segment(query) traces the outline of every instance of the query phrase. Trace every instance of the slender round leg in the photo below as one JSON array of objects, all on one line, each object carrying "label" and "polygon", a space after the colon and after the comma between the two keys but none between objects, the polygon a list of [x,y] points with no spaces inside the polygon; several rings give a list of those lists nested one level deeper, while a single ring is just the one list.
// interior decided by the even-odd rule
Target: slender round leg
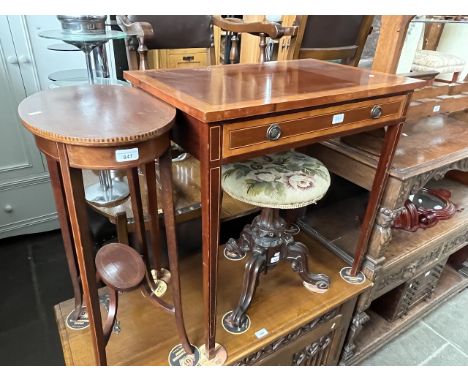
[{"label": "slender round leg", "polygon": [[161,193],[164,216],[168,254],[170,269],[172,275],[170,284],[172,289],[176,323],[177,328],[181,342],[185,351],[189,354],[193,354],[192,347],[187,336],[183,316],[180,286],[180,279],[178,267],[178,254],[176,238],[175,216],[173,200],[172,177],[172,167],[171,152],[169,148],[159,160],[162,191]]},{"label": "slender round leg", "polygon": [[162,275],[161,268],[162,268],[161,261],[161,243],[159,221],[159,217],[157,197],[156,170],[154,160],[145,165],[145,176],[147,188],[148,206],[148,213],[150,220],[150,249],[152,262],[158,278]]}]

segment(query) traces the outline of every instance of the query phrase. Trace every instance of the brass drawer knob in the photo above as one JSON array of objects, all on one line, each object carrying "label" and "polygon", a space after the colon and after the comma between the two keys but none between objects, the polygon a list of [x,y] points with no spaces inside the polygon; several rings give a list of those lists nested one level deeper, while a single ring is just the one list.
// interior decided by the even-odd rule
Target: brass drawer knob
[{"label": "brass drawer knob", "polygon": [[4,206],[4,211],[7,213],[11,213],[13,211],[13,207],[9,204],[8,204]]},{"label": "brass drawer knob", "polygon": [[371,116],[373,119],[377,119],[381,117],[382,113],[382,107],[378,105],[375,105],[371,110]]},{"label": "brass drawer knob", "polygon": [[268,128],[266,133],[266,137],[268,140],[273,141],[278,140],[281,136],[281,132],[282,134],[281,128],[279,124],[273,123]]}]

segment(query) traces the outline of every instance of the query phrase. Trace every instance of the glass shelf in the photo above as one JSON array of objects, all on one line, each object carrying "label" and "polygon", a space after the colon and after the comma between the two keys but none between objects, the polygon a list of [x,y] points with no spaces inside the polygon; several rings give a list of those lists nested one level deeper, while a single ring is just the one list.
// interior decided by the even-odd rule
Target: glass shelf
[{"label": "glass shelf", "polygon": [[77,47],[76,46],[64,43],[60,44],[53,44],[48,46],[47,48],[48,50],[57,51],[79,51],[81,50]]},{"label": "glass shelf", "polygon": [[88,82],[88,73],[86,69],[71,69],[69,70],[64,70],[55,72],[48,75],[48,79],[55,82],[57,81],[78,82]]},{"label": "glass shelf", "polygon": [[86,43],[99,42],[117,39],[122,39],[128,36],[126,33],[119,31],[106,31],[106,33],[94,34],[82,34],[65,32],[61,30],[48,30],[46,31],[40,31],[38,34],[39,37],[64,41],[72,43]]}]

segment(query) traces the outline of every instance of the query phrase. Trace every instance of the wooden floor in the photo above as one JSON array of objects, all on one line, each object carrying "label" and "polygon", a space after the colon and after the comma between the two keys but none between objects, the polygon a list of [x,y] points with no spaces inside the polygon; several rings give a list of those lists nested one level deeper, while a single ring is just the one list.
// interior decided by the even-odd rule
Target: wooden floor
[{"label": "wooden floor", "polygon": [[[331,280],[330,290],[323,294],[315,294],[305,289],[300,279],[286,263],[281,263],[270,273],[262,277],[253,302],[248,312],[252,322],[250,329],[242,335],[231,335],[222,328],[220,321],[223,315],[234,307],[238,300],[245,261],[233,262],[225,259],[220,251],[219,277],[217,342],[221,343],[227,350],[228,356],[227,364],[231,364],[289,332],[307,323],[356,296],[372,284],[368,281],[359,285],[350,285],[341,279],[339,272],[346,264],[319,244],[301,235],[300,239],[308,246],[311,252],[309,265],[312,272],[328,274]],[[121,328],[121,333],[112,335],[107,350],[109,365],[168,365],[168,353],[178,342],[172,317],[148,302],[138,290],[121,295],[118,318]],[[203,344],[201,256],[195,255],[183,260],[181,264],[182,286],[185,320],[190,341],[199,348]],[[93,356],[88,329],[78,331],[69,329],[63,322],[73,308],[73,300],[68,300],[55,306],[56,313],[66,365],[93,365]],[[266,329],[269,334],[259,339],[254,334],[261,329]]]}]

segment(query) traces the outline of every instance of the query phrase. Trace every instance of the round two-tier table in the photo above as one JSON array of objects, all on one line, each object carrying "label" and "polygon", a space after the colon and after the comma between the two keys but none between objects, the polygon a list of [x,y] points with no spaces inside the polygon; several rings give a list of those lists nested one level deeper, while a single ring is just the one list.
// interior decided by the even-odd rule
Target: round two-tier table
[{"label": "round two-tier table", "polygon": [[[46,156],[75,296],[75,320],[86,305],[97,365],[107,364],[94,261],[93,245],[89,233],[82,169],[101,170],[126,170],[128,179],[135,223],[136,248],[146,261],[147,268],[162,272],[159,234],[157,192],[155,160],[159,159],[160,182],[171,277],[170,282],[174,306],[170,310],[175,316],[179,337],[184,348],[190,347],[183,322],[180,293],[172,186],[170,139],[169,133],[175,119],[175,109],[138,89],[115,86],[85,85],[86,86],[56,88],[37,93],[27,98],[19,105],[18,112],[23,124],[35,137],[37,146]],[[149,231],[150,245],[147,246],[138,171],[144,171],[148,198]],[[85,300],[83,305],[81,287]],[[76,269],[75,258],[78,264]]]}]

